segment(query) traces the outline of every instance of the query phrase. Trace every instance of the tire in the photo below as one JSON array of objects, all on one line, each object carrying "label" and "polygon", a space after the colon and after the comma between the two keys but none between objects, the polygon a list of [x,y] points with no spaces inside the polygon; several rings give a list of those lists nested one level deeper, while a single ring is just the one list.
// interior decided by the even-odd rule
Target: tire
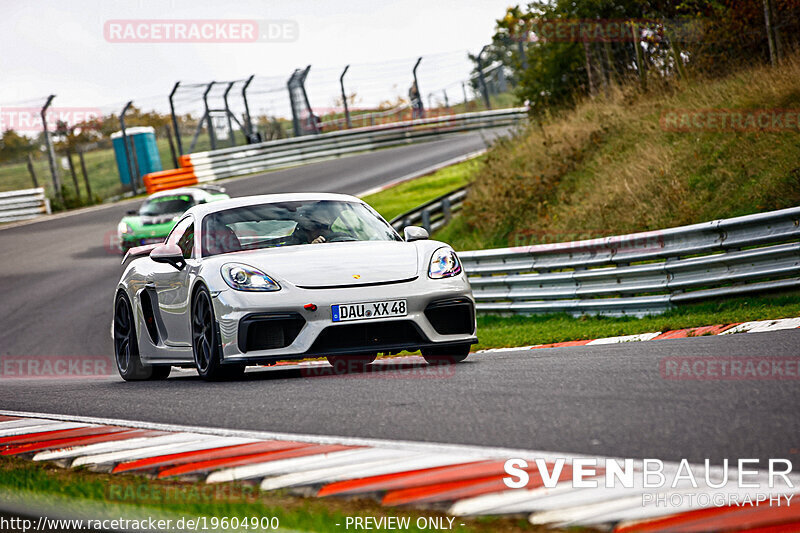
[{"label": "tire", "polygon": [[171,370],[171,366],[167,365],[159,365],[157,366],[152,366],[152,371],[151,380],[165,380],[169,377]]},{"label": "tire", "polygon": [[470,344],[457,346],[429,348],[422,350],[422,354],[427,363],[431,365],[444,365],[455,364],[463,361],[469,355],[470,349]]},{"label": "tire", "polygon": [[377,358],[377,354],[370,354],[366,355],[354,355],[332,356],[327,356],[327,360],[334,368],[335,373],[340,373],[357,372],[362,371]]},{"label": "tire", "polygon": [[209,293],[205,286],[201,286],[195,293],[192,299],[191,315],[192,345],[196,370],[202,379],[209,381],[217,381],[231,379],[241,376],[245,369],[245,365],[222,365],[221,348],[216,321],[214,315],[213,304]]},{"label": "tire", "polygon": [[150,379],[153,373],[153,367],[142,363],[139,355],[138,344],[136,336],[135,321],[130,303],[126,293],[119,292],[115,301],[115,308],[113,328],[115,359],[120,376],[127,381],[136,381]]}]

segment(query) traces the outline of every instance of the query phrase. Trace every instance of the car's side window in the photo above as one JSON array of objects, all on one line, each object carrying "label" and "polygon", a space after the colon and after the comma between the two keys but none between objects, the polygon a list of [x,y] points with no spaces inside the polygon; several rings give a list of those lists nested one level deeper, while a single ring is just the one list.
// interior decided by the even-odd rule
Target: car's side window
[{"label": "car's side window", "polygon": [[183,252],[183,257],[187,259],[193,257],[194,243],[194,226],[195,225],[191,224],[182,235],[178,240],[177,244]]},{"label": "car's side window", "polygon": [[[186,233],[189,228],[193,226],[193,220],[191,216],[189,216],[179,221],[176,225],[172,230],[166,240],[166,244],[172,244],[180,246],[179,242]],[[192,230],[192,235],[194,233]]]}]

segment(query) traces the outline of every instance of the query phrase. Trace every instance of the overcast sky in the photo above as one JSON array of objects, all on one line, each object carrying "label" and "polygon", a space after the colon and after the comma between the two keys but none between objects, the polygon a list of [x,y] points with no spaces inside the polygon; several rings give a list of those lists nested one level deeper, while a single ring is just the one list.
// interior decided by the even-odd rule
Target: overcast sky
[{"label": "overcast sky", "polygon": [[[59,106],[106,106],[131,99],[166,95],[176,80],[201,81],[242,79],[253,73],[284,78],[296,68],[313,64],[312,73],[328,70],[328,84],[338,79],[332,75],[348,63],[395,65],[387,70],[361,68],[361,78],[387,76],[411,76],[408,66],[416,56],[433,56],[452,63],[452,73],[430,61],[428,82],[435,74],[457,76],[467,51],[475,52],[490,41],[496,19],[501,18],[510,0],[413,0],[401,2],[382,2],[375,0],[214,1],[198,0],[141,0],[123,1],[101,0],[0,0],[0,105],[56,93]],[[130,19],[245,19],[294,21],[299,35],[292,42],[220,43],[110,43],[103,34],[107,21]],[[326,95],[311,105],[331,105],[330,96]]]}]

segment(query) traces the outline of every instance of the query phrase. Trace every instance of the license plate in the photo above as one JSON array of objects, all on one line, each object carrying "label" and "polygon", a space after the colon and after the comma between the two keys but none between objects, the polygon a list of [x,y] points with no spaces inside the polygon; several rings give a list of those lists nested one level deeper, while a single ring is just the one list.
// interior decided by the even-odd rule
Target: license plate
[{"label": "license plate", "polygon": [[163,238],[143,238],[145,239],[141,239],[142,246],[143,245],[159,243],[165,242]]},{"label": "license plate", "polygon": [[347,304],[337,304],[332,306],[332,322],[340,322],[358,320],[365,320],[379,318],[403,316],[407,316],[407,304],[406,300],[391,300],[387,301]]}]

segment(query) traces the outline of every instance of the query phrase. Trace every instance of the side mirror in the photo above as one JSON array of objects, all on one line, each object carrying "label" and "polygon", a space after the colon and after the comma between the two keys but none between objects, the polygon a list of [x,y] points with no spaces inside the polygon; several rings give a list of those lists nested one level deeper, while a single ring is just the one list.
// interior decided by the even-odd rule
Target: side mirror
[{"label": "side mirror", "polygon": [[136,215],[138,214],[138,210],[129,210],[125,212],[127,213],[125,214],[130,215]]},{"label": "side mirror", "polygon": [[419,240],[424,240],[429,238],[429,234],[427,230],[421,227],[417,226],[408,226],[404,228],[404,237],[407,242],[411,242]]},{"label": "side mirror", "polygon": [[161,244],[153,249],[150,253],[150,257],[154,262],[169,264],[178,270],[182,270],[186,263],[181,249],[176,244]]}]

